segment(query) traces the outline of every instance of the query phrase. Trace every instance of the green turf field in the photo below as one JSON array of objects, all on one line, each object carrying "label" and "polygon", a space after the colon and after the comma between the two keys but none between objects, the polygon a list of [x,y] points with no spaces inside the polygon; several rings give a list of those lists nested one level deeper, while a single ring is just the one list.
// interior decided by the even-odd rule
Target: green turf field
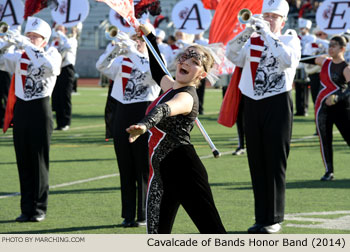
[{"label": "green turf field", "polygon": [[[20,213],[19,203],[20,197],[14,194],[20,190],[12,138],[12,130],[0,135],[0,170],[1,174],[0,187],[0,233],[58,234],[67,233],[98,233],[103,234],[146,233],[145,227],[131,228],[122,228],[120,189],[117,164],[112,142],[105,142],[104,110],[107,88],[79,88],[78,95],[73,95],[73,119],[70,131],[53,133],[50,156],[50,191],[47,220],[40,223],[17,223],[13,221]],[[350,150],[338,132],[334,127],[334,148],[335,180],[328,182],[318,181],[324,172],[319,147],[318,137],[313,136],[315,129],[313,111],[310,109],[308,117],[296,117],[294,121],[292,143],[287,172],[286,219],[283,225],[283,233],[350,233]],[[209,148],[197,128],[192,131],[192,141],[207,170],[215,201],[225,227],[229,233],[246,233],[247,228],[254,223],[253,197],[246,155],[232,157],[231,152],[237,147],[237,135],[236,128],[225,128],[216,122],[222,98],[220,89],[207,89],[205,96],[205,115],[198,117],[222,155],[219,159],[214,159]],[[197,229],[181,207],[174,223],[173,233],[198,233]]]}]

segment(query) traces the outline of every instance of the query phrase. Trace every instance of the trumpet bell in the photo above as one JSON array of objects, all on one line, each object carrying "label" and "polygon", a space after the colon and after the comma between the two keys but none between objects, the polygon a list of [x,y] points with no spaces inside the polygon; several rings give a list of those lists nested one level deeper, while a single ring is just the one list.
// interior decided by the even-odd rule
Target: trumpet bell
[{"label": "trumpet bell", "polygon": [[6,35],[9,29],[9,25],[5,22],[0,22],[0,36],[2,36]]},{"label": "trumpet bell", "polygon": [[105,32],[105,35],[108,40],[114,40],[116,37],[118,33],[118,28],[115,26],[111,26],[107,28]]},{"label": "trumpet bell", "polygon": [[238,19],[240,23],[245,24],[249,23],[252,16],[252,12],[249,9],[245,8],[243,9],[241,9],[238,14]]}]

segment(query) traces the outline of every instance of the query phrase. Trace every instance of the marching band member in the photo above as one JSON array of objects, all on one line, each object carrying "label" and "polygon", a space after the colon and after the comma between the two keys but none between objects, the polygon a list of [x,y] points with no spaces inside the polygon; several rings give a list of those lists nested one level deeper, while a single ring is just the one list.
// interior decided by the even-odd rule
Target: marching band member
[{"label": "marching band member", "polygon": [[[119,31],[117,39],[108,45],[105,52],[100,57],[96,64],[98,70],[114,82],[111,95],[116,102],[112,118],[113,122],[113,132],[114,146],[120,174],[122,206],[122,218],[124,218],[122,225],[125,227],[134,227],[145,224],[147,183],[149,172],[148,143],[148,135],[146,134],[138,139],[134,144],[129,143],[128,134],[125,130],[129,125],[136,123],[144,117],[147,108],[150,103],[157,98],[160,92],[160,88],[151,76],[149,67],[147,51],[145,42],[136,33],[129,35]],[[137,219],[135,223],[136,205],[137,207]]]},{"label": "marching band member", "polygon": [[56,120],[57,126],[54,130],[62,130],[64,131],[69,129],[71,122],[72,111],[71,94],[72,93],[75,79],[75,71],[74,67],[76,60],[76,55],[78,43],[76,37],[74,36],[68,38],[66,35],[68,29],[62,25],[56,25],[53,34],[54,38],[51,45],[57,48],[61,55],[63,60],[62,59],[61,74],[57,78],[55,87],[53,91],[52,98],[52,107],[56,114]]},{"label": "marching band member", "polygon": [[50,140],[52,132],[52,115],[49,101],[57,76],[60,72],[61,57],[56,49],[51,47],[46,52],[44,49],[49,40],[51,33],[51,28],[44,20],[34,17],[29,17],[25,29],[25,36],[9,31],[7,36],[4,37],[9,44],[14,44],[22,51],[16,51],[13,53],[0,53],[0,68],[5,71],[12,72],[15,74],[14,90],[16,98],[16,104],[13,113],[13,137],[20,182],[21,200],[21,214],[15,221],[22,222],[33,221],[35,222],[44,220],[46,215],[49,189],[48,181],[49,169],[49,152]]},{"label": "marching band member", "polygon": [[[296,111],[295,116],[306,116],[308,111],[309,92],[308,85],[309,82],[304,68],[305,68],[304,64],[300,63],[297,69],[295,79],[294,81],[295,85],[295,95]],[[302,18],[298,18],[298,24],[300,32],[299,36],[301,45],[301,54],[306,54],[302,51],[304,51],[306,44],[310,43],[315,41],[315,36],[309,33],[312,26],[312,21]]]},{"label": "marching band member", "polygon": [[332,129],[334,123],[346,142],[350,146],[350,90],[350,66],[345,62],[344,55],[346,48],[346,39],[342,36],[335,36],[330,39],[328,53],[331,58],[324,56],[316,57],[318,58],[302,61],[305,63],[316,64],[322,67],[320,75],[321,83],[323,87],[320,91],[316,99],[315,114],[317,128],[320,141],[321,153],[325,168],[325,174],[321,177],[321,181],[328,181],[334,179],[333,153],[332,144],[333,134]]},{"label": "marching band member", "polygon": [[243,31],[227,44],[226,57],[243,70],[239,82],[239,88],[242,93],[242,102],[244,102],[244,128],[246,136],[247,151],[255,202],[255,224],[248,229],[248,233],[276,233],[281,231],[281,223],[284,219],[285,193],[285,180],[287,161],[290,148],[290,143],[292,130],[293,106],[291,95],[292,84],[296,69],[299,63],[301,49],[299,38],[295,35],[281,35],[281,31],[285,24],[289,9],[288,1],[282,0],[271,1],[264,0],[262,10],[262,18],[251,17],[251,24]]},{"label": "marching band member", "polygon": [[[197,45],[186,47],[184,52],[178,57],[176,72],[176,82],[163,71],[154,57],[150,52],[150,66],[153,78],[162,88],[165,93],[152,103],[146,116],[136,124],[131,125],[126,131],[130,133],[129,140],[133,142],[149,130],[151,134],[149,141],[151,170],[147,201],[147,233],[170,233],[180,204],[181,204],[201,233],[226,233],[215,205],[208,180],[208,175],[193,146],[190,141],[190,132],[193,128],[194,122],[198,114],[198,98],[196,92],[196,87],[201,79],[205,78],[212,67],[214,62],[212,55],[204,47]],[[154,35],[148,30],[141,26],[142,30],[159,54]]]}]

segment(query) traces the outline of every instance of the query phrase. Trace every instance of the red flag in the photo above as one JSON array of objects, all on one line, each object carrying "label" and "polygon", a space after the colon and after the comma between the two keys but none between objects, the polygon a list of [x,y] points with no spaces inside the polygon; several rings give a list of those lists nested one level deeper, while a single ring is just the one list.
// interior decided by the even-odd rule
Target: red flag
[{"label": "red flag", "polygon": [[57,8],[58,4],[57,0],[26,0],[25,3],[24,18],[26,21],[27,17],[28,17],[33,15],[43,9],[53,4],[54,4]]},{"label": "red flag", "polygon": [[237,35],[241,31],[243,30],[244,26],[239,23],[237,17],[239,11],[244,8],[248,8],[254,14],[261,14],[263,0],[255,0],[251,1],[243,0],[226,0],[224,1],[220,1],[217,7],[213,18],[211,24],[209,35],[209,43],[216,43],[221,42],[225,44]]},{"label": "red flag", "polygon": [[4,119],[3,130],[4,134],[10,126],[12,119],[13,119],[14,105],[16,103],[15,88],[15,74],[13,74],[10,86],[6,108]]},{"label": "red flag", "polygon": [[204,8],[212,10],[215,10],[217,7],[220,1],[221,0],[202,0],[202,1]]},{"label": "red flag", "polygon": [[235,123],[237,118],[239,105],[241,98],[241,93],[238,87],[241,76],[242,70],[242,68],[238,67],[236,67],[234,71],[233,75],[226,91],[221,107],[218,120],[217,120],[219,124],[220,124],[227,127],[232,127]]}]

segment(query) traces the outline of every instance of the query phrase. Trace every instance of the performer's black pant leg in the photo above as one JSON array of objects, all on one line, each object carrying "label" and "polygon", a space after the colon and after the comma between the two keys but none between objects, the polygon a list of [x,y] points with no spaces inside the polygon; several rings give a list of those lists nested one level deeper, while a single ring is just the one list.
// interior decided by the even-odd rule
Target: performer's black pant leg
[{"label": "performer's black pant leg", "polygon": [[332,146],[333,136],[333,131],[332,133],[334,120],[332,113],[329,111],[332,109],[323,103],[320,108],[318,113],[316,115],[316,121],[319,138],[320,141],[321,153],[325,168],[326,172],[334,172],[333,163],[333,150]]},{"label": "performer's black pant leg", "polygon": [[308,111],[308,84],[305,82],[295,82],[295,95],[296,111],[296,115],[305,115]]},{"label": "performer's black pant leg", "polygon": [[[160,214],[160,218],[165,210],[167,216],[173,217],[170,214],[176,214],[178,201],[180,203],[193,221],[200,233],[226,233],[215,205],[212,193],[209,185],[207,172],[195,151],[192,145],[188,145],[179,147],[172,151],[161,163],[160,169],[163,183],[164,195],[168,195],[173,197],[172,199],[166,198],[166,202],[174,202],[170,206],[170,210],[162,208]],[[172,225],[172,221],[168,221],[169,225]],[[161,206],[167,207],[162,202]]]},{"label": "performer's black pant leg", "polygon": [[48,178],[49,172],[49,149],[52,130],[52,119],[51,109],[49,105],[49,97],[26,102],[19,99],[17,101],[14,114],[14,143],[20,180],[21,194],[21,209],[23,214],[33,215],[41,213],[46,213],[47,207],[49,188]]},{"label": "performer's black pant leg", "polygon": [[266,200],[264,181],[268,180],[267,179],[267,175],[265,171],[265,159],[264,155],[262,151],[264,147],[263,139],[262,134],[262,129],[259,122],[259,112],[255,111],[256,109],[253,102],[250,98],[245,97],[243,98],[245,108],[244,111],[244,128],[246,135],[247,154],[254,196],[255,219],[256,223],[263,224],[267,222],[266,215],[267,217],[267,210],[265,206]]},{"label": "performer's black pant leg", "polygon": [[320,83],[320,78],[319,73],[317,73],[309,75],[310,81],[310,85],[311,93],[313,104],[315,104],[316,100],[317,97],[320,89],[321,84]]},{"label": "performer's black pant leg", "polygon": [[60,74],[57,78],[55,87],[53,91],[52,98],[52,102],[53,110],[56,111],[56,121],[58,127],[63,127],[71,124],[72,107],[71,98],[71,94],[73,89],[73,85],[75,72],[73,65],[69,65],[62,68]]},{"label": "performer's black pant leg", "polygon": [[200,82],[200,84],[197,89],[196,88],[199,104],[199,114],[203,114],[204,110],[204,99],[205,91],[206,79],[202,79]]},{"label": "performer's black pant leg", "polygon": [[257,101],[244,97],[245,105],[244,112],[248,157],[253,187],[255,202],[255,212],[256,222],[262,224],[271,224],[283,221],[284,215],[285,189],[285,175],[291,135],[292,125],[292,111],[293,107],[289,92]]},{"label": "performer's black pant leg", "polygon": [[138,220],[145,220],[145,205],[147,189],[147,183],[149,172],[148,134],[147,133],[139,137],[134,143],[130,144],[128,140],[129,134],[125,131],[129,126],[138,122],[144,117],[148,102],[129,104],[122,104],[117,101],[113,116],[113,134],[114,144],[120,175],[122,206],[122,217],[128,220],[134,220],[136,213],[136,196],[138,199],[137,207],[138,205],[137,216]]},{"label": "performer's black pant leg", "polygon": [[244,107],[244,102],[241,102],[239,106],[239,109],[237,117],[236,124],[238,135],[239,143],[238,147],[243,148],[245,148],[245,141],[244,124],[244,120],[243,115],[244,115],[243,111]]}]

